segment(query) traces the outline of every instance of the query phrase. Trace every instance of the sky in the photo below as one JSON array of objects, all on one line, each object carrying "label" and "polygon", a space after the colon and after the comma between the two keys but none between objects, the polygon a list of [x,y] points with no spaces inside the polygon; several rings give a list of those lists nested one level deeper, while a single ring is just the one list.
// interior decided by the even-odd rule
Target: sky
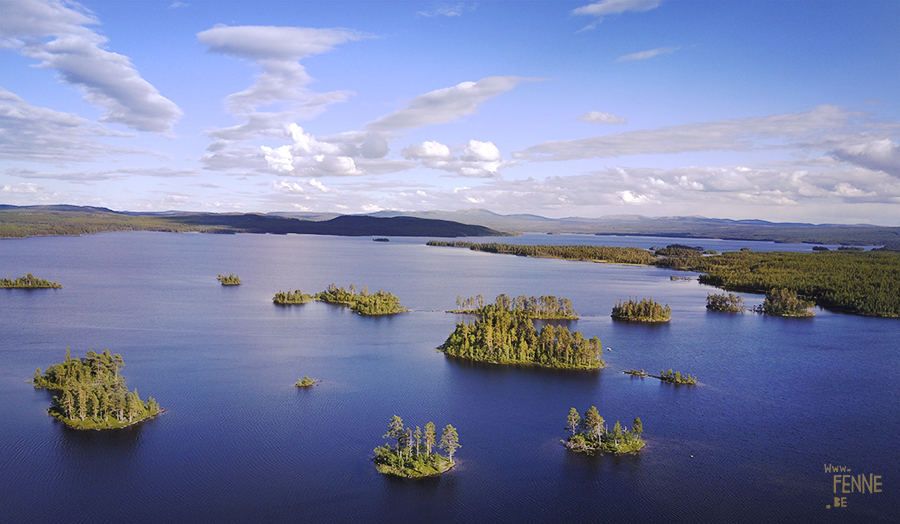
[{"label": "sky", "polygon": [[864,223],[900,227],[900,0],[658,0],[430,2],[394,1],[116,1],[0,0],[0,203],[17,205],[74,204],[132,211],[281,212],[369,213],[382,210],[408,211],[485,209],[502,214],[528,213],[554,218],[616,215],[681,216],[819,223]]}]

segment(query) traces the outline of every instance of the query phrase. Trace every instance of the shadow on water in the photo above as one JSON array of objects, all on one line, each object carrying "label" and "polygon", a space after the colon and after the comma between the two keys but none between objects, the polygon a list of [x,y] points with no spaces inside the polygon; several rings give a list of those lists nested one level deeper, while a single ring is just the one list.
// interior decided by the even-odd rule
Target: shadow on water
[{"label": "shadow on water", "polygon": [[565,369],[543,366],[538,364],[516,363],[504,364],[480,361],[445,354],[445,358],[454,368],[476,371],[486,374],[502,375],[515,374],[563,377],[570,379],[580,378],[589,379],[593,382],[601,376],[601,369]]}]

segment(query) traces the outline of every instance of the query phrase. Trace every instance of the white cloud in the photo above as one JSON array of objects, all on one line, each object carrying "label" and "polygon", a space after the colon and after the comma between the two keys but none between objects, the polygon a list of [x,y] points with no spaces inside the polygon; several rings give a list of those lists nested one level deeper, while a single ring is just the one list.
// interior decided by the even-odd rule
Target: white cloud
[{"label": "white cloud", "polygon": [[449,147],[436,141],[425,141],[420,146],[414,145],[410,145],[400,151],[404,157],[410,159],[433,159],[448,160],[453,158]]},{"label": "white cloud", "polygon": [[840,160],[871,169],[883,171],[891,175],[900,177],[900,145],[888,138],[856,144],[848,145],[831,151],[831,155]]},{"label": "white cloud", "polygon": [[610,124],[614,125],[619,124],[623,125],[627,123],[626,119],[618,117],[614,114],[597,111],[590,111],[590,112],[577,116],[577,120],[589,123],[604,124]]},{"label": "white cloud", "polygon": [[679,47],[663,47],[634,53],[618,57],[615,62],[620,63],[618,62],[637,61],[646,60],[660,55],[673,53],[681,48]]},{"label": "white cloud", "polygon": [[4,185],[0,186],[0,191],[7,193],[16,193],[37,194],[39,190],[37,185],[33,183],[20,183],[22,184],[10,185]]},{"label": "white cloud", "polygon": [[443,88],[420,95],[411,100],[408,106],[366,124],[365,129],[375,131],[394,131],[421,128],[430,125],[452,122],[464,116],[474,114],[486,101],[512,89],[520,83],[538,79],[513,76],[496,76],[484,78],[476,82],[467,81],[448,88]]},{"label": "white cloud", "polygon": [[442,16],[451,17],[457,17],[462,16],[462,14],[466,9],[471,10],[475,9],[475,4],[467,8],[465,4],[461,2],[457,3],[442,3],[436,6],[431,11],[418,11],[417,14],[421,16],[430,17]]},{"label": "white cloud", "polygon": [[601,22],[605,16],[624,13],[625,12],[641,12],[651,10],[659,6],[662,0],[601,0],[601,1],[577,8],[573,10],[573,15],[584,15],[597,17],[597,19],[592,23],[577,32],[581,32],[593,29]]},{"label": "white cloud", "polygon": [[293,172],[293,156],[290,150],[292,146],[286,145],[274,149],[264,146],[260,146],[265,156],[265,159],[271,169],[277,172]]},{"label": "white cloud", "polygon": [[835,137],[872,131],[884,134],[897,132],[899,125],[872,125],[855,123],[862,115],[834,106],[825,105],[799,113],[671,126],[657,129],[632,131],[573,140],[545,142],[512,154],[513,158],[537,161],[558,161],[593,158],[608,158],[629,155],[652,154],[671,154],[714,150],[746,151],[764,149],[782,149],[819,150],[834,148]]},{"label": "white cloud", "polygon": [[[34,0],[28,1],[4,2],[0,25],[1,47],[15,49],[23,55],[40,61],[38,67],[56,69],[62,82],[77,86],[87,102],[105,109],[100,121],[124,125],[135,130],[170,134],[173,125],[183,114],[178,106],[158,93],[156,88],[142,78],[128,57],[103,49],[109,40],[84,26],[99,24],[98,20],[77,3],[64,3],[59,0]],[[48,42],[41,39],[51,37]]]},{"label": "white cloud", "polygon": [[460,158],[465,161],[472,162],[496,162],[501,160],[501,155],[499,149],[491,142],[482,142],[471,139]]},{"label": "white cloud", "polygon": [[614,14],[618,14],[629,11],[639,12],[643,11],[647,11],[658,7],[662,0],[601,0],[601,1],[577,8],[573,10],[573,14],[580,15],[603,16]]},{"label": "white cloud", "polygon": [[99,137],[129,137],[133,135],[115,131],[73,114],[56,111],[31,105],[20,97],[0,87],[0,158],[11,161],[26,161],[46,163],[65,164],[72,162],[84,162],[112,156],[136,154],[161,156],[157,153],[140,149],[120,147],[100,142]]},{"label": "white cloud", "polygon": [[623,203],[633,205],[640,205],[652,202],[653,201],[651,197],[647,195],[636,194],[631,191],[627,190],[625,191],[621,191],[616,193],[622,201]]}]

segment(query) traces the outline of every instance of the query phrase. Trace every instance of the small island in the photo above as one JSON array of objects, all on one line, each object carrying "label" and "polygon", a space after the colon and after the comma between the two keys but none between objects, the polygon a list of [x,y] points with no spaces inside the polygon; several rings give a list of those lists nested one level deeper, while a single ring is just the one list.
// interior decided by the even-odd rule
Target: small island
[{"label": "small island", "polygon": [[51,282],[45,279],[34,277],[30,272],[23,276],[15,279],[6,278],[0,279],[0,288],[21,288],[25,289],[48,288],[62,288],[62,286],[56,282]]},{"label": "small island", "polygon": [[349,306],[352,311],[361,315],[373,316],[378,315],[390,315],[409,311],[400,305],[399,298],[392,294],[381,290],[374,294],[369,294],[367,286],[363,286],[357,295],[355,287],[352,283],[348,292],[342,287],[338,288],[335,283],[331,283],[326,290],[316,294],[315,299],[328,303]]},{"label": "small island", "polygon": [[223,286],[228,286],[239,285],[242,283],[240,278],[234,274],[230,274],[227,276],[223,274],[219,274],[216,279],[219,280]]},{"label": "small island", "polygon": [[602,357],[602,342],[596,337],[587,340],[581,332],[570,332],[566,326],[555,327],[551,324],[544,325],[538,333],[528,312],[516,309],[505,309],[496,305],[489,305],[478,309],[478,318],[472,323],[458,322],[454,331],[438,349],[448,355],[473,360],[502,364],[534,364],[548,367],[578,369],[598,369],[605,365]]},{"label": "small island", "polygon": [[745,308],[743,298],[730,293],[726,296],[725,294],[708,294],[706,308],[713,311],[738,312],[744,312]]},{"label": "small island", "polygon": [[566,441],[564,441],[566,448],[572,451],[590,454],[601,452],[617,454],[630,453],[635,453],[641,450],[645,445],[642,439],[643,428],[639,418],[635,418],[631,431],[622,428],[618,420],[610,432],[605,426],[605,421],[594,405],[582,417],[574,407],[571,408],[568,416],[566,429],[572,432]]},{"label": "small island", "polygon": [[[394,446],[389,442],[382,447],[375,448],[374,462],[378,471],[383,474],[411,478],[423,478],[442,474],[454,466],[453,454],[460,446],[457,430],[449,424],[445,427],[438,443],[436,435],[436,428],[433,422],[426,423],[424,433],[418,425],[413,432],[411,428],[405,428],[402,419],[396,415],[390,420],[388,432],[382,437],[394,441]],[[447,457],[431,451],[436,444],[447,453]]]},{"label": "small island", "polygon": [[84,358],[72,358],[67,347],[65,361],[51,366],[47,371],[42,373],[40,368],[34,373],[33,387],[58,391],[48,412],[72,429],[85,430],[117,429],[135,424],[158,414],[163,410],[151,396],[146,402],[141,400],[137,391],[129,392],[119,371],[125,364],[120,354],[111,355],[108,349],[100,355],[91,350]]},{"label": "small island", "polygon": [[[513,310],[525,313],[529,318],[536,319],[571,320],[578,320],[578,314],[572,308],[571,300],[564,298],[558,298],[552,295],[537,297],[527,297],[521,295],[513,299],[504,293],[496,297],[494,306],[506,310]],[[464,299],[460,296],[457,297],[457,309],[448,311],[449,313],[481,314],[484,307],[483,297],[480,295]]]},{"label": "small island", "polygon": [[316,300],[312,295],[302,293],[299,289],[295,291],[289,290],[286,292],[282,291],[278,291],[274,297],[273,302],[278,305],[298,305],[307,303]]},{"label": "small island", "polygon": [[377,237],[372,239],[374,240],[372,241],[379,242],[388,242],[390,241],[389,238],[383,237]]},{"label": "small island", "polygon": [[662,381],[678,385],[697,385],[697,378],[689,374],[682,375],[681,373],[670,369],[667,371],[661,371],[659,375],[651,375],[643,370],[629,369],[631,370],[623,371],[624,374],[642,378],[649,377],[656,378]]},{"label": "small island", "polygon": [[318,380],[311,378],[305,375],[302,379],[298,379],[296,386],[300,388],[305,388],[313,386]]},{"label": "small island", "polygon": [[671,318],[671,310],[668,304],[663,306],[653,300],[644,298],[639,302],[630,299],[625,303],[618,301],[612,311],[611,318],[618,320],[653,323],[662,322],[668,322]]},{"label": "small island", "polygon": [[766,293],[766,297],[762,305],[756,306],[752,311],[774,316],[791,317],[810,317],[815,315],[814,311],[810,311],[815,305],[815,301],[806,301],[800,298],[796,292],[785,288],[780,289],[772,289]]}]

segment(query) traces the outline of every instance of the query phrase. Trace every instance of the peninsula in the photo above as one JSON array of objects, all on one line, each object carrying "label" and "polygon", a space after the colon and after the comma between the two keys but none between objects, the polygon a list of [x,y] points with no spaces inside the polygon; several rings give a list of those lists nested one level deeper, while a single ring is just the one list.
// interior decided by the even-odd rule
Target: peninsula
[{"label": "peninsula", "polygon": [[157,415],[163,410],[152,397],[142,402],[137,391],[129,392],[119,371],[125,364],[120,354],[111,355],[108,349],[99,355],[91,350],[82,358],[72,358],[67,347],[65,361],[51,366],[45,373],[38,368],[34,375],[33,384],[36,389],[44,388],[58,392],[47,412],[73,429],[86,430],[116,429],[134,424]]},{"label": "peninsula", "polygon": [[788,289],[773,289],[766,293],[766,297],[763,304],[753,309],[754,312],[762,313],[773,316],[792,317],[810,317],[816,314],[811,310],[815,304],[814,302],[801,299],[796,292]]},{"label": "peninsula", "polygon": [[[390,420],[388,432],[382,437],[390,440],[382,447],[375,448],[374,462],[378,471],[383,474],[409,478],[419,478],[440,475],[455,466],[453,455],[460,446],[457,429],[448,424],[444,429],[440,441],[437,441],[436,428],[433,422],[426,423],[424,433],[418,425],[413,432],[411,427],[405,428],[402,419],[396,415]],[[447,457],[431,451],[436,445],[447,453]]]},{"label": "peninsula", "polygon": [[617,454],[626,453],[635,453],[641,450],[645,445],[642,439],[643,427],[639,418],[635,418],[631,431],[623,428],[617,420],[611,432],[606,428],[605,421],[594,405],[581,417],[573,406],[568,414],[566,429],[571,431],[571,435],[564,441],[566,448],[572,451],[590,454],[601,452]]}]

